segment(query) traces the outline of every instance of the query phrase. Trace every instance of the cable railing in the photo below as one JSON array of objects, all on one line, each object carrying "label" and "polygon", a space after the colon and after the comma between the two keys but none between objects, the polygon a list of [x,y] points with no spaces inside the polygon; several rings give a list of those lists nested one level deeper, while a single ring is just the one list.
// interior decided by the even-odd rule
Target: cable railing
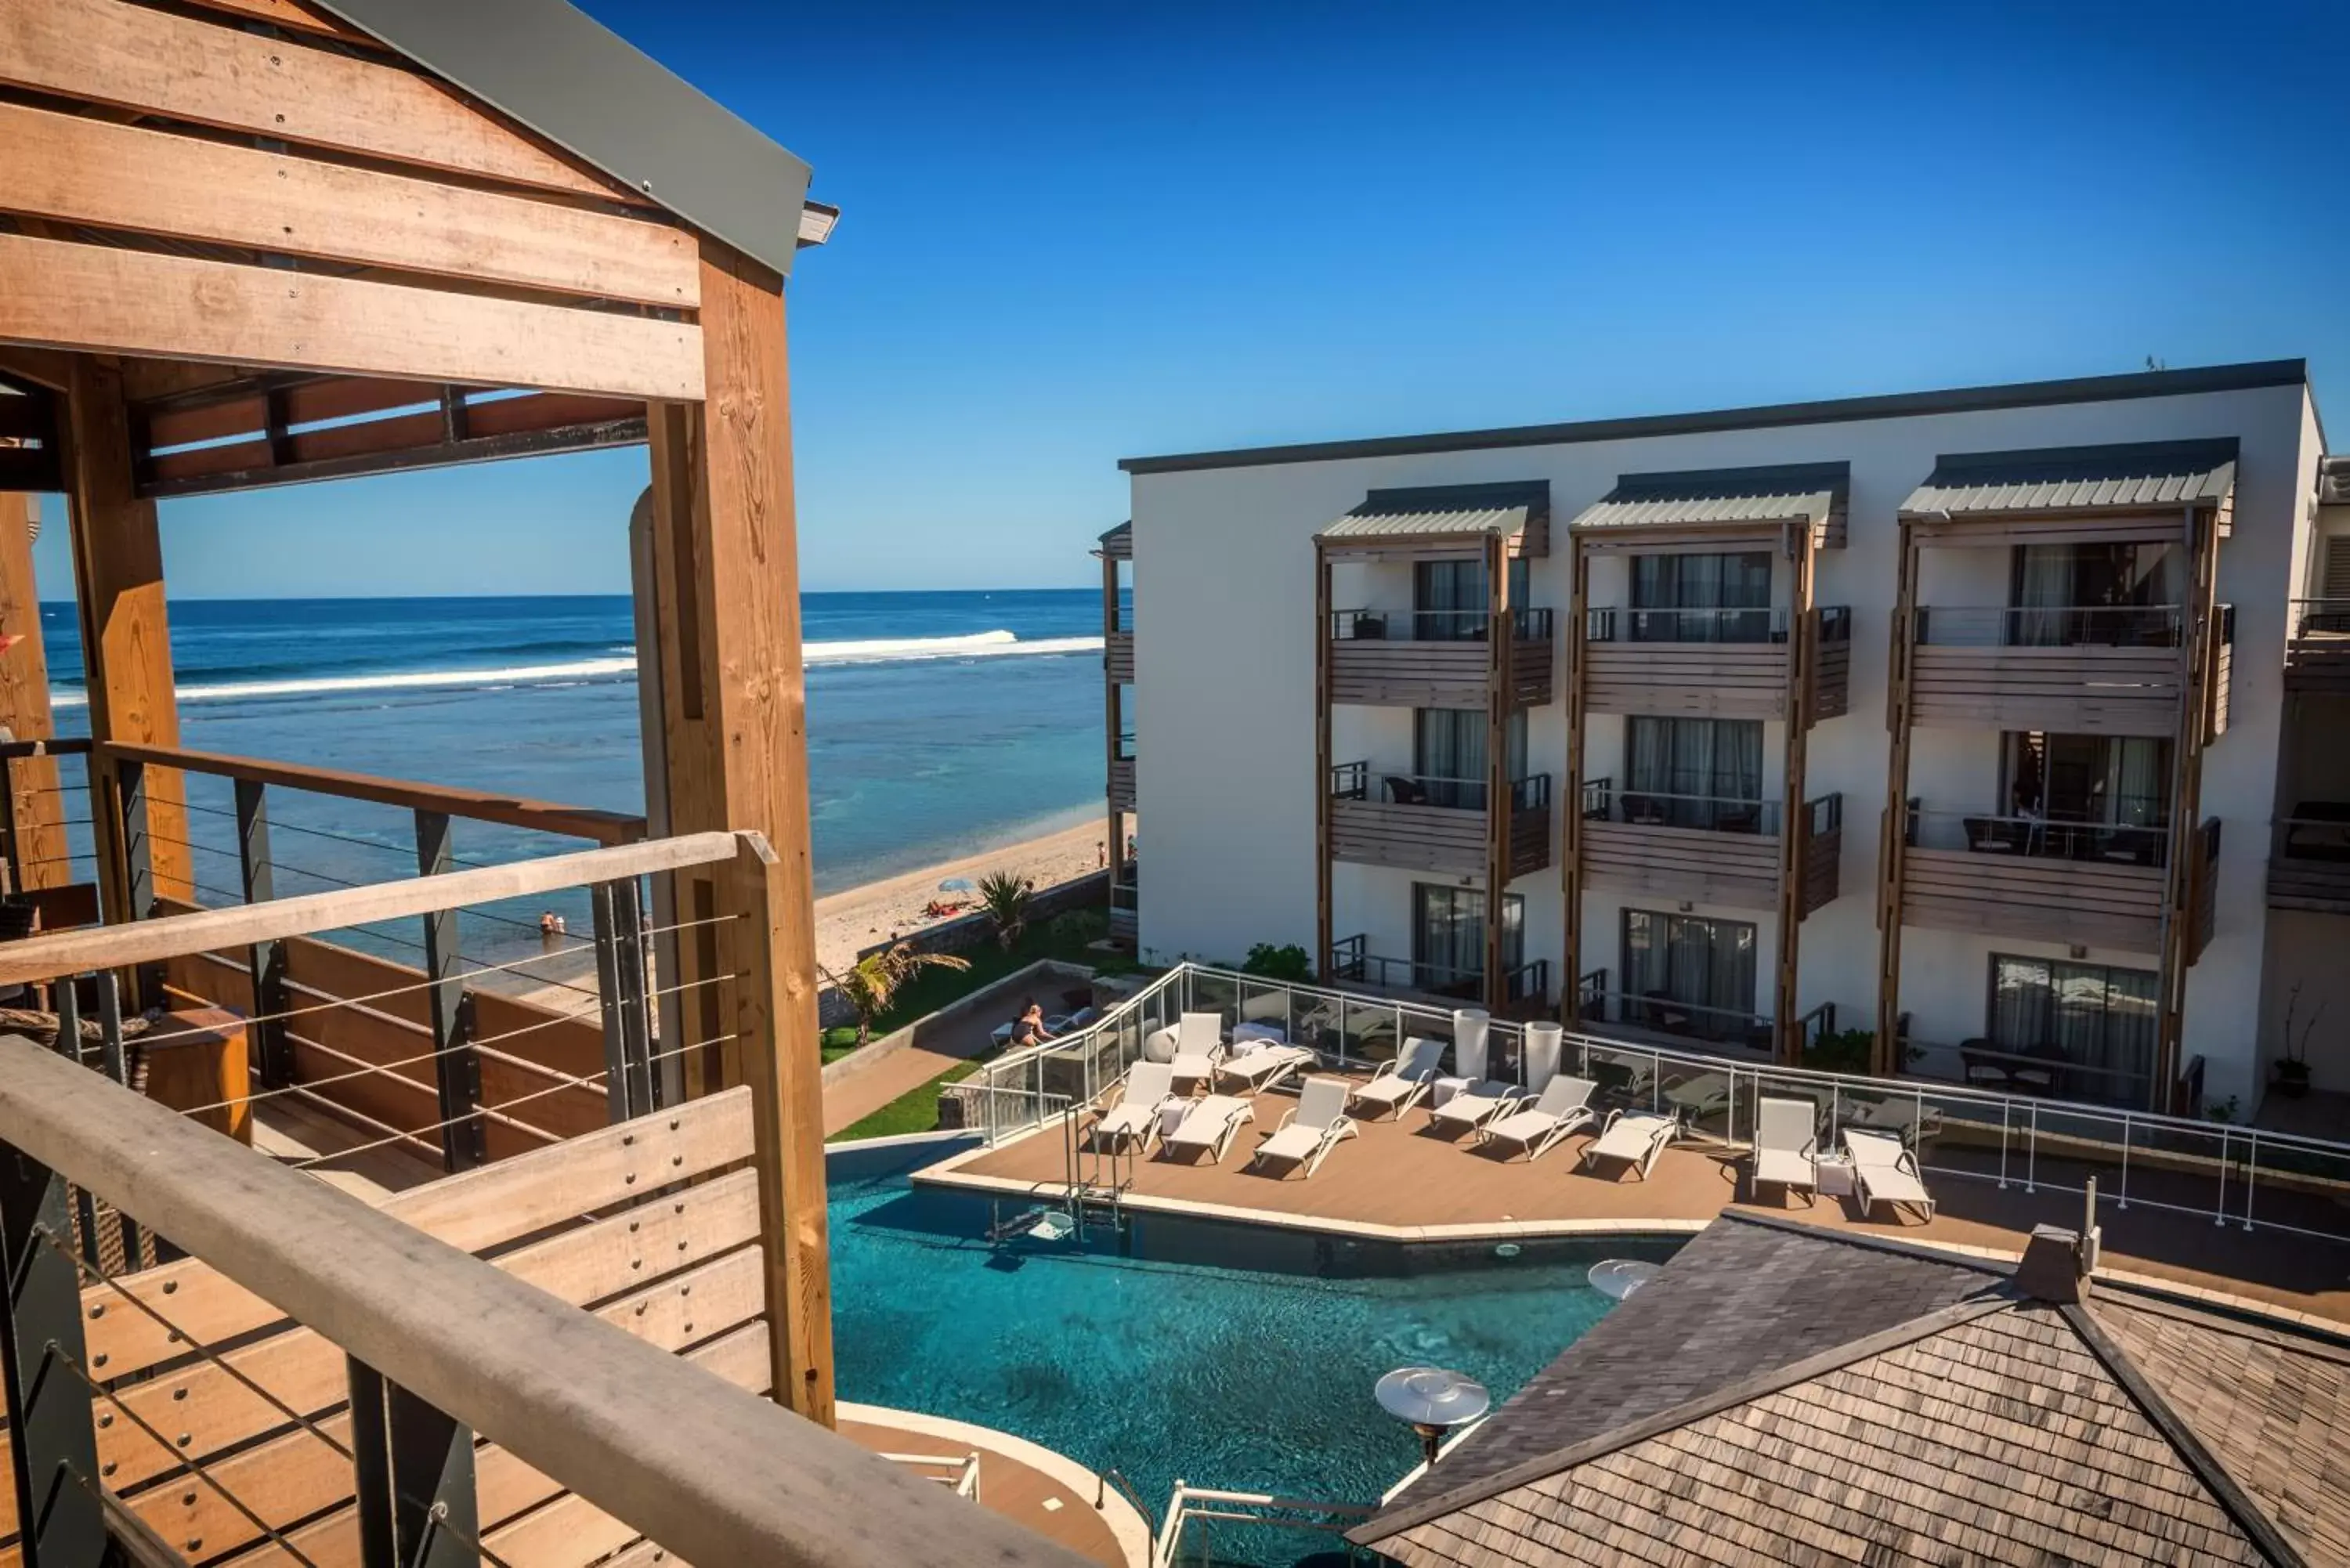
[{"label": "cable railing", "polygon": [[2001,607],[1922,606],[1915,614],[1915,640],[1919,646],[1993,648],[2007,647],[2171,648],[2179,646],[2185,620],[2182,606]]},{"label": "cable railing", "polygon": [[[1332,765],[1329,784],[1332,798],[1482,812],[1487,805],[1488,781],[1411,774],[1375,772],[1369,763],[1357,761]],[[1552,776],[1544,772],[1511,781],[1512,809],[1520,812],[1546,810],[1551,803]]]},{"label": "cable railing", "polygon": [[[1330,615],[1329,634],[1332,640],[1379,640],[1410,642],[1483,642],[1489,636],[1493,613],[1486,609],[1399,610],[1358,608],[1335,611]],[[1510,611],[1513,639],[1523,641],[1550,641],[1554,634],[1554,612],[1545,607],[1518,607]]]},{"label": "cable railing", "polygon": [[[1586,610],[1585,639],[1590,643],[1642,642],[1766,645],[1786,643],[1790,622],[1788,607],[1601,607]],[[1837,618],[1838,641],[1848,636],[1848,613]]]},{"label": "cable railing", "polygon": [[2291,636],[2296,640],[2303,639],[2350,639],[2350,598],[2323,597],[2290,601]]},{"label": "cable railing", "polygon": [[1378,1511],[1375,1504],[1299,1499],[1271,1493],[1197,1487],[1179,1480],[1174,1486],[1164,1523],[1153,1544],[1152,1568],[1178,1568],[1195,1563],[1202,1568],[1242,1560],[1221,1544],[1235,1536],[1254,1536],[1266,1531],[1336,1537]]},{"label": "cable railing", "polygon": [[[1783,803],[1758,799],[1617,788],[1611,776],[1585,783],[1581,808],[1584,820],[1644,826],[1671,826],[1711,832],[1775,836],[1783,830]],[[1814,833],[1841,826],[1841,796],[1833,794],[1809,802]]]},{"label": "cable railing", "polygon": [[[1907,842],[1908,846],[1990,856],[2157,867],[2167,866],[2170,828],[2162,823],[2142,826],[2127,822],[2076,821],[2038,815],[1980,814],[1921,808],[1913,802],[1909,810]],[[2120,801],[2116,808],[2127,815],[2158,816],[2162,812],[2159,801]]]},{"label": "cable railing", "polygon": [[[1403,990],[1476,1002],[1485,995],[1484,969],[1378,955],[1367,950],[1367,934],[1359,933],[1334,941],[1330,969],[1333,978],[1385,990]],[[1513,1004],[1547,998],[1550,967],[1546,960],[1534,960],[1509,968],[1504,975],[1503,1001]]]}]

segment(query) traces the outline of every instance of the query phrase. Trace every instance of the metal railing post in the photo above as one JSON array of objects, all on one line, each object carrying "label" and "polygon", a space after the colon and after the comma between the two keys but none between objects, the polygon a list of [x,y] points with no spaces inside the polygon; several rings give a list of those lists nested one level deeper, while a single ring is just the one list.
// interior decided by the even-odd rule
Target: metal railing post
[{"label": "metal railing post", "polygon": [[482,1554],[473,1546],[479,1531],[473,1434],[468,1428],[354,1358],[348,1358],[351,1407],[350,1438],[362,1568],[476,1568]]},{"label": "metal railing post", "polygon": [[[105,1075],[119,1085],[130,1086],[130,1075],[125,1045],[119,976],[111,970],[97,971],[92,977],[97,997],[101,1040],[101,1068]],[[126,1268],[134,1271],[145,1266],[145,1250],[140,1226],[129,1215],[116,1212]]]},{"label": "metal railing post", "polygon": [[99,1568],[109,1546],[100,1495],[91,1389],[87,1378],[78,1272],[68,1249],[72,1229],[68,1182],[11,1145],[0,1144],[0,1273],[7,1291],[0,1304],[0,1372],[4,1376],[16,1519],[23,1532],[18,1549],[26,1568]]},{"label": "metal railing post", "polygon": [[116,764],[116,774],[127,887],[127,908],[120,915],[123,921],[147,919],[153,911],[154,891],[144,764],[126,762]]},{"label": "metal railing post", "polygon": [[619,928],[613,883],[600,883],[590,888],[591,919],[598,980],[598,1012],[604,1047],[608,1117],[613,1125],[630,1119],[641,1110],[634,1107],[620,971]]},{"label": "metal railing post", "polygon": [[[484,1123],[477,1112],[481,1096],[479,1058],[471,1048],[471,1012],[458,968],[459,935],[458,913],[453,908],[432,910],[422,917],[426,974],[432,987],[428,993],[444,1168],[452,1173],[475,1168],[486,1159]],[[419,809],[414,815],[420,877],[450,874],[454,865],[450,817],[444,813]]]},{"label": "metal railing post", "polygon": [[[265,939],[248,947],[248,968],[255,1022],[253,1027],[260,1075],[265,1087],[279,1088],[294,1083],[294,1071],[283,1013],[286,1007],[286,949],[280,941]],[[275,897],[265,787],[261,782],[239,778],[234,781],[242,890],[247,905],[266,902]]]}]

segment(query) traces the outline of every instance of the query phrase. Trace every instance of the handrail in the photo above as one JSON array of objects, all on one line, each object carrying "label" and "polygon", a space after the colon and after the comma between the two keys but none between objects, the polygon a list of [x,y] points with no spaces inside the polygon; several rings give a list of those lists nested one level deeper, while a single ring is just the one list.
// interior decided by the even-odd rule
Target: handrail
[{"label": "handrail", "polygon": [[1783,646],[1787,640],[1790,613],[1786,606],[1710,607],[1594,607],[1586,611],[1585,635],[1586,642],[1693,642],[1728,646]]},{"label": "handrail", "polygon": [[[1180,1560],[1186,1527],[1192,1519],[1206,1519],[1336,1534],[1347,1527],[1337,1521],[1360,1521],[1378,1512],[1377,1505],[1287,1497],[1282,1495],[1191,1486],[1179,1479],[1171,1492],[1166,1521],[1154,1543],[1152,1568],[1172,1568]],[[1279,1514],[1320,1514],[1331,1517],[1322,1520],[1287,1518]],[[1279,1511],[1274,1514],[1237,1512],[1240,1508]]]},{"label": "handrail", "polygon": [[[1374,772],[1367,760],[1332,764],[1328,784],[1332,798],[1370,802],[1372,782],[1400,781],[1417,788],[1425,798],[1412,801],[1388,800],[1385,804],[1428,805],[1446,809],[1482,811],[1486,805],[1487,781],[1482,778],[1460,778],[1387,771]],[[1538,772],[1510,780],[1512,805],[1521,812],[1547,809],[1551,799],[1551,774]]]},{"label": "handrail", "polygon": [[[1772,836],[1781,832],[1783,803],[1755,798],[1686,794],[1650,789],[1608,787],[1610,781],[1602,779],[1586,784],[1581,806],[1585,821],[1619,821],[1635,826],[1682,827],[1703,831]],[[1817,801],[1807,804],[1817,810]]]},{"label": "handrail", "polygon": [[358,925],[733,860],[738,852],[736,834],[711,832],[580,851],[536,859],[102,927],[74,929],[0,944],[0,986],[95,970],[127,968],[190,954],[232,949]]},{"label": "handrail", "polygon": [[2022,858],[2090,862],[2122,858],[2112,852],[2123,849],[2133,865],[2160,867],[2167,863],[2170,830],[2168,826],[2003,815],[1993,811],[1968,812],[1913,806],[1909,814],[1908,843],[1915,846],[1941,850],[1962,849],[1971,853],[2012,855]]},{"label": "handrail", "polygon": [[2177,648],[2183,634],[2185,613],[2180,606],[1929,606],[1919,607],[1914,618],[1914,641],[1918,646],[2002,648]]},{"label": "handrail", "polygon": [[987,1562],[1071,1568],[1084,1560],[888,1463],[834,1434],[323,1182],[288,1168],[20,1036],[0,1036],[0,1140],[105,1199],[380,1374],[686,1561],[705,1563],[788,1563],[813,1568]]},{"label": "handrail", "polygon": [[308,765],[158,745],[109,742],[96,748],[100,758],[192,772],[485,822],[582,838],[607,846],[633,842],[646,836],[646,819],[624,814],[496,794],[486,792],[313,767]]},{"label": "handrail", "polygon": [[[1492,613],[1490,609],[1430,610],[1392,610],[1364,607],[1331,611],[1328,632],[1332,641],[1475,642],[1484,641]],[[1547,607],[1520,606],[1510,610],[1513,640],[1549,641],[1553,635],[1553,611]],[[1404,624],[1405,635],[1389,638],[1386,628],[1390,620]]]},{"label": "handrail", "polygon": [[38,756],[87,755],[93,750],[93,742],[87,738],[74,737],[31,739],[0,742],[0,762]]},{"label": "handrail", "polygon": [[2336,635],[2350,633],[2350,598],[2318,597],[2289,601],[2293,628],[2292,636],[2295,639],[2319,634]]}]

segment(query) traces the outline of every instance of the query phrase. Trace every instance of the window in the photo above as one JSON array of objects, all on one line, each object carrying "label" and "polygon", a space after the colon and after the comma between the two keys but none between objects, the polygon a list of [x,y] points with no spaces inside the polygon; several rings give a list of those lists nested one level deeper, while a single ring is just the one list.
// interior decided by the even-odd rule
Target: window
[{"label": "window", "polygon": [[[1437,885],[1414,884],[1413,988],[1430,992],[1475,997],[1483,993],[1486,896],[1482,890]],[[1514,971],[1523,965],[1523,898],[1519,895],[1506,895],[1503,905],[1504,971]]]},{"label": "window", "polygon": [[1994,954],[1991,959],[1988,1036],[1993,1049],[2016,1054],[2043,1056],[2063,1064],[2056,1091],[2066,1097],[2142,1104],[2154,1061],[2158,977],[2154,972]]},{"label": "window", "polygon": [[2177,642],[2177,610],[2185,596],[2187,566],[2183,549],[2178,543],[2022,545],[2013,553],[2011,605],[2022,612],[2010,618],[2009,643],[2026,646],[2169,646]]},{"label": "window", "polygon": [[1623,914],[1622,955],[1623,992],[1632,1018],[1653,1027],[1714,1039],[1746,1040],[1752,1029],[1756,981],[1756,927],[1750,923],[1627,909]]},{"label": "window", "polygon": [[[1483,640],[1486,630],[1485,613],[1490,606],[1484,565],[1480,560],[1439,560],[1414,563],[1415,639],[1420,640]],[[1521,556],[1508,561],[1510,602],[1513,607],[1526,605],[1530,589],[1529,561]]]},{"label": "window", "polygon": [[1626,784],[1622,794],[1624,820],[1721,831],[1758,832],[1762,826],[1762,722],[1759,721],[1635,716],[1627,721]]},{"label": "window", "polygon": [[[2009,732],[2002,736],[2002,783],[2007,815],[2033,823],[2026,852],[2147,865],[2161,864],[2166,856],[2171,780],[2171,743],[2168,738]],[[2071,825],[2085,825],[2097,831],[2085,835],[2063,831]]]},{"label": "window", "polygon": [[1635,613],[1630,617],[1632,641],[1767,642],[1771,640],[1772,556],[1766,551],[1738,554],[1636,556],[1632,559],[1632,602],[1635,611],[1704,611],[1691,614]]},{"label": "window", "polygon": [[[1464,809],[1482,809],[1485,804],[1487,714],[1476,710],[1425,709],[1414,711],[1414,774],[1430,805]],[[1513,780],[1523,776],[1526,742],[1526,716],[1523,709],[1511,714],[1508,728],[1508,776]]]}]

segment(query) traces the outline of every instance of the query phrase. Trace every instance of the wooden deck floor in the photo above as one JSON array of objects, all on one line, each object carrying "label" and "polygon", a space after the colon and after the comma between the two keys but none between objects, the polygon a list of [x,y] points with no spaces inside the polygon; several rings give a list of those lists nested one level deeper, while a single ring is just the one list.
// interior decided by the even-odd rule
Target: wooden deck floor
[{"label": "wooden deck floor", "polygon": [[[1572,1136],[1536,1163],[1498,1158],[1434,1132],[1425,1109],[1361,1127],[1361,1136],[1339,1144],[1313,1178],[1249,1168],[1250,1154],[1295,1101],[1280,1092],[1258,1097],[1253,1126],[1243,1129],[1221,1165],[1159,1157],[1134,1163],[1128,1198],[1242,1219],[1338,1231],[1356,1226],[1430,1239],[1472,1230],[1696,1230],[1743,1199],[1739,1154],[1695,1141],[1669,1148],[1648,1179],[1606,1179],[1577,1168],[1589,1136]],[[2337,1329],[2350,1327],[2350,1245],[2162,1210],[2146,1199],[2189,1196],[2185,1179],[2134,1172],[2130,1210],[2101,1204],[2106,1269],[2252,1303]],[[1753,1208],[1796,1220],[1869,1235],[2017,1257],[2034,1223],[2079,1226],[2083,1199],[2056,1186],[2080,1186],[2082,1172],[2043,1156],[2036,1190],[1998,1186],[1996,1155],[1937,1145],[1928,1157],[1939,1212],[1930,1224],[1862,1214],[1855,1200],[1823,1198],[1810,1206],[1766,1189]],[[917,1179],[1058,1197],[1066,1180],[1062,1137],[1048,1132],[951,1162]],[[2287,1193],[2262,1200],[2272,1218],[2350,1231],[2343,1200]],[[2193,1184],[2198,1201],[2209,1184]]]},{"label": "wooden deck floor", "polygon": [[837,1426],[840,1435],[876,1453],[933,1455],[958,1461],[975,1450],[980,1454],[980,1504],[1108,1568],[1139,1568],[1090,1493],[1083,1493],[1029,1463],[983,1444],[999,1434],[974,1432],[972,1440],[886,1424],[895,1413],[868,1407],[852,1407],[862,1419],[844,1415]]}]

